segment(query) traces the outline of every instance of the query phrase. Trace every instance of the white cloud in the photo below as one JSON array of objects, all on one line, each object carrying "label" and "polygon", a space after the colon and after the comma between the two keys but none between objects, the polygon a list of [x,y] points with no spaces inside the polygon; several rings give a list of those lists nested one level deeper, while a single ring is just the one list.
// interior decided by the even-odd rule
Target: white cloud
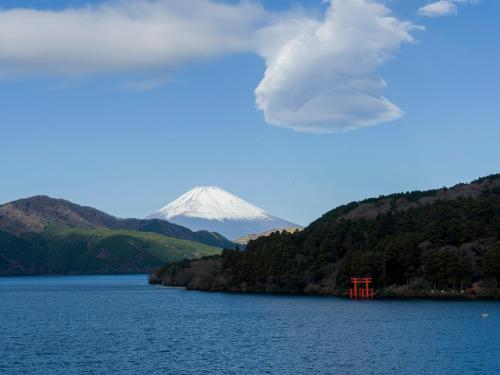
[{"label": "white cloud", "polygon": [[267,20],[267,14],[260,6],[249,3],[232,5],[206,0],[124,0],[105,3],[101,5],[58,11],[23,9],[0,10],[0,73],[7,74],[41,73],[58,74],[78,74],[164,68],[195,59],[205,58],[222,54],[254,50],[252,34],[259,24]]},{"label": "white cloud", "polygon": [[[374,0],[332,0],[327,14],[323,16],[302,9],[279,13],[271,12],[252,0],[234,4],[212,0],[115,0],[92,6],[59,10],[9,9],[0,10],[0,76],[44,74],[66,77],[85,75],[129,72],[157,76],[170,67],[225,54],[255,52],[266,60],[265,76],[255,90],[257,107],[262,110],[268,123],[301,131],[316,132],[334,132],[351,130],[397,119],[403,113],[397,106],[382,95],[387,84],[377,73],[377,69],[395,54],[402,43],[413,42],[410,32],[414,26],[393,17],[386,6]],[[125,83],[120,87],[127,90],[151,90],[165,83],[162,79],[151,79]]]},{"label": "white cloud", "polygon": [[325,20],[303,23],[302,28],[298,34],[277,49],[271,48],[263,51],[267,67],[264,78],[255,90],[257,107],[264,112],[267,123],[309,132],[334,132],[351,130],[374,125],[399,118],[403,113],[396,105],[382,95],[387,83],[375,73],[381,65],[393,56],[402,43],[409,43],[413,41],[410,31],[415,27],[407,22],[402,22],[391,16],[388,7],[370,0],[333,0]]},{"label": "white cloud", "polygon": [[438,0],[440,1],[433,2],[419,8],[418,13],[423,16],[432,17],[440,17],[449,15],[453,15],[458,13],[458,9],[457,4],[463,4],[468,3],[473,4],[477,4],[480,0]]},{"label": "white cloud", "polygon": [[428,4],[420,8],[419,9],[419,14],[424,16],[431,17],[439,17],[447,15],[456,14],[457,12],[457,8],[456,4],[452,1],[445,0],[441,0],[436,2]]}]

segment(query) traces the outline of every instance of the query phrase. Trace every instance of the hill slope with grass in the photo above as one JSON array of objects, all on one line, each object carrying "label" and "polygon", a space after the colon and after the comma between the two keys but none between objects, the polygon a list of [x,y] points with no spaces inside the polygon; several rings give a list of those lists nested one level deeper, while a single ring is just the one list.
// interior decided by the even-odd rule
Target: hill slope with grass
[{"label": "hill slope with grass", "polygon": [[159,234],[127,230],[93,229],[85,228],[69,228],[54,226],[47,226],[41,233],[26,233],[18,236],[5,232],[0,232],[0,275],[82,274],[125,273],[146,273],[163,264],[179,261],[183,259],[190,259],[219,254],[221,249],[195,242],[167,237]]}]

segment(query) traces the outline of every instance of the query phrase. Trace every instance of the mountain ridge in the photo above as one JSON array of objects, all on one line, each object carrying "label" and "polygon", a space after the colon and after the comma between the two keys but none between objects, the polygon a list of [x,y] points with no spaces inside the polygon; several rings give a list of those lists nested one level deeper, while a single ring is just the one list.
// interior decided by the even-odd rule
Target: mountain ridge
[{"label": "mountain ridge", "polygon": [[230,247],[234,246],[231,242],[219,234],[206,231],[193,232],[189,229],[173,223],[157,219],[152,220],[128,218],[119,218],[92,207],[79,205],[64,199],[58,199],[43,195],[32,196],[0,205],[0,230],[17,235],[28,233],[41,233],[47,225],[57,225],[90,229],[116,229],[133,230],[145,232],[152,232],[179,239],[193,241],[216,247]]},{"label": "mountain ridge", "polygon": [[283,232],[283,231],[291,233],[302,230],[304,228],[300,226],[295,226],[293,227],[288,227],[271,229],[267,231],[259,233],[254,233],[235,239],[234,242],[240,245],[244,245],[245,246],[247,245],[249,241],[258,239],[259,238],[268,236],[276,232]]}]

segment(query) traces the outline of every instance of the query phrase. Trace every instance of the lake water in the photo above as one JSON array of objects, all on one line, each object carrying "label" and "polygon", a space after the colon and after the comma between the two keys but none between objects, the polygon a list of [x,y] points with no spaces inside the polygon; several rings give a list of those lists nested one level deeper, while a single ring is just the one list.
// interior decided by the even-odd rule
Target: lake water
[{"label": "lake water", "polygon": [[[329,297],[272,296],[198,292],[147,285],[147,276],[85,276],[0,278],[0,374],[325,374],[500,374],[500,303],[489,302],[391,301],[352,301]],[[482,312],[490,313],[488,318],[479,318]]]}]

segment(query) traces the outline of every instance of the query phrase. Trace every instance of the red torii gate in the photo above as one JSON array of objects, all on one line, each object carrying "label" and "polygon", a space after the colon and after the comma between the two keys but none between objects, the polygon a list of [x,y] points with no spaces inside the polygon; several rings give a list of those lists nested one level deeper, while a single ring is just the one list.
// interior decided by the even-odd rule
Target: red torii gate
[{"label": "red torii gate", "polygon": [[[374,295],[374,289],[369,286],[372,282],[372,277],[364,277],[362,278],[351,278],[351,283],[352,281],[354,287],[349,289],[349,297],[352,299],[372,299]],[[362,287],[364,283],[364,288]]]}]

